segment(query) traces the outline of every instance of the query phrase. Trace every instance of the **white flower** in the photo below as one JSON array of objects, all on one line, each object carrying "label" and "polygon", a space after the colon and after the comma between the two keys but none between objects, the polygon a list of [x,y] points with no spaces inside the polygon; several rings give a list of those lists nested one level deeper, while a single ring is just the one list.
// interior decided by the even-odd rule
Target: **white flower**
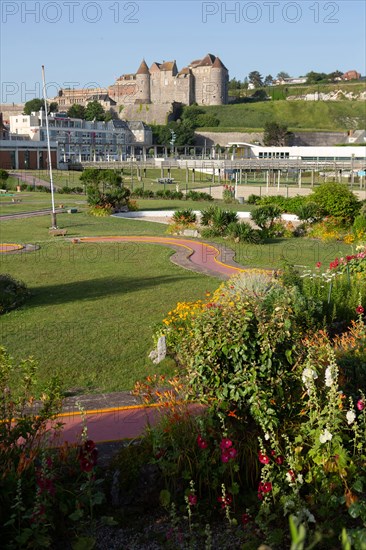
[{"label": "white flower", "polygon": [[270,436],[268,432],[264,435],[265,440],[269,440],[270,438]]},{"label": "white flower", "polygon": [[332,434],[327,430],[329,429],[325,429],[320,435],[319,437],[320,443],[324,443],[331,440],[332,438]]},{"label": "white flower", "polygon": [[346,414],[346,418],[349,425],[353,423],[356,417],[355,412],[351,410],[349,410]]},{"label": "white flower", "polygon": [[305,385],[307,385],[308,382],[318,378],[316,371],[308,367],[306,367],[303,372],[302,375],[302,380]]},{"label": "white flower", "polygon": [[331,387],[333,385],[334,381],[332,370],[331,366],[328,366],[325,372],[325,384],[327,387]]},{"label": "white flower", "polygon": [[296,480],[298,483],[303,484],[303,476],[302,474],[298,474]]},{"label": "white flower", "polygon": [[294,477],[292,472],[287,472],[286,475],[286,479],[290,485],[291,484],[294,482]]}]

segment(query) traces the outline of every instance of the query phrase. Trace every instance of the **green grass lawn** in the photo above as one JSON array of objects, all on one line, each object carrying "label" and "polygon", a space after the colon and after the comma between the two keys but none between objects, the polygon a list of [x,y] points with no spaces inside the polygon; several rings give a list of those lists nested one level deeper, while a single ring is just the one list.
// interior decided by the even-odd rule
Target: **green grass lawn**
[{"label": "green grass lawn", "polygon": [[[52,374],[57,374],[62,381],[64,389],[97,392],[130,389],[136,380],[155,372],[170,374],[173,365],[168,359],[157,367],[148,358],[155,326],[178,301],[201,299],[206,290],[212,291],[219,286],[219,280],[184,270],[168,261],[172,251],[161,246],[139,243],[127,243],[73,244],[61,238],[48,235],[49,217],[2,221],[1,242],[39,243],[41,248],[34,253],[0,256],[1,272],[10,274],[26,283],[32,294],[25,306],[1,317],[1,342],[17,360],[31,355],[40,363],[39,383],[46,383]],[[350,246],[320,243],[311,239],[275,240],[265,245],[234,244],[224,240],[218,241],[225,257],[226,247],[234,248],[238,262],[244,265],[279,268],[283,258],[292,263],[313,266],[318,260],[326,264],[337,256],[352,251]],[[68,229],[68,236],[119,235],[165,235],[166,226],[162,224],[113,218],[95,218],[82,213],[72,215],[64,214],[58,215],[58,225]]]},{"label": "green grass lawn", "polygon": [[[51,194],[43,192],[26,192],[25,191],[18,193],[13,193],[13,196],[5,195],[0,195],[0,215],[10,214],[22,212],[26,212],[44,209],[51,209]],[[86,199],[85,195],[78,195],[72,194],[68,195],[55,193],[54,197],[56,209],[62,205],[65,209],[73,207],[84,208],[86,207]],[[21,201],[19,202],[12,202],[13,197],[15,201]]]},{"label": "green grass lawn", "polygon": [[[32,355],[40,364],[40,382],[46,383],[52,373],[59,375],[65,389],[81,388],[85,391],[111,391],[131,388],[136,380],[154,372],[169,373],[171,367],[169,360],[157,368],[147,357],[153,346],[152,338],[155,326],[178,301],[202,298],[206,290],[214,290],[219,284],[217,279],[196,274],[173,265],[169,260],[172,251],[157,245],[129,243],[74,245],[62,239],[50,238],[48,234],[48,222],[44,217],[2,222],[2,242],[40,242],[41,248],[35,253],[0,256],[1,272],[11,274],[27,284],[32,294],[25,307],[1,317],[1,342],[16,359]],[[130,221],[112,218],[100,219],[90,217],[85,214],[67,215],[58,216],[59,225],[68,228],[71,235],[165,234],[166,226],[154,223]]]},{"label": "green grass lawn", "polygon": [[347,131],[350,127],[350,120],[354,121],[353,128],[363,129],[365,113],[363,101],[291,101],[281,100],[264,102],[204,107],[204,111],[217,117],[220,122],[217,131],[223,130],[227,128],[263,128],[266,122],[273,121],[286,125],[292,130],[311,129],[321,131]]}]

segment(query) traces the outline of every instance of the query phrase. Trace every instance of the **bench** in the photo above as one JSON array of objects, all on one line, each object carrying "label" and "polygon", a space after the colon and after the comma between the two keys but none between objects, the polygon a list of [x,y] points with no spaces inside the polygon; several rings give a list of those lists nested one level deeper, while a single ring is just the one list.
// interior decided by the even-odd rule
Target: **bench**
[{"label": "bench", "polygon": [[173,184],[174,182],[174,178],[159,178],[158,181],[158,183],[163,184]]},{"label": "bench", "polygon": [[67,229],[50,229],[49,232],[50,235],[57,236],[65,236],[67,233]]}]

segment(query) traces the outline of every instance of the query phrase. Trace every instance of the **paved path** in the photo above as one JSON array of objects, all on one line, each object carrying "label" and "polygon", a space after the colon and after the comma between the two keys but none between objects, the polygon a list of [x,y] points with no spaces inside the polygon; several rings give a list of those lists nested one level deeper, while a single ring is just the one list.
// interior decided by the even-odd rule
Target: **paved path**
[{"label": "paved path", "polygon": [[[27,184],[27,185],[40,186],[50,187],[50,182],[38,178],[32,174],[19,173],[15,172],[16,173],[11,173],[11,176]],[[54,185],[54,190],[56,187],[54,183]]]},{"label": "paved path", "polygon": [[247,270],[233,261],[234,252],[225,246],[214,245],[200,241],[174,237],[124,236],[109,236],[107,237],[84,237],[76,240],[80,243],[136,242],[156,244],[167,246],[179,251],[171,260],[178,265],[187,269],[224,279],[230,278],[231,276]]},{"label": "paved path", "polygon": [[[4,214],[0,215],[0,220],[11,220],[15,219],[28,218],[38,216],[49,215],[53,212],[52,211],[51,209],[45,209],[41,210],[25,212],[21,212],[8,214]],[[57,214],[66,212],[64,211],[66,210],[62,209],[56,208],[55,211]]]}]

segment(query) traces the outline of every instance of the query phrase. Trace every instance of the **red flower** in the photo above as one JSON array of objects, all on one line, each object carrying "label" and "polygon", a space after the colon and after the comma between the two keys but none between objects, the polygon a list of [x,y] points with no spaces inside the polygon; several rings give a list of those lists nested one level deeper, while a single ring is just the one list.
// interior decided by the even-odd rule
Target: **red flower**
[{"label": "red flower", "polygon": [[197,438],[197,442],[198,446],[202,449],[206,449],[208,446],[208,445],[207,441],[202,438],[201,435],[198,435]]},{"label": "red flower", "polygon": [[272,484],[269,482],[265,482],[267,483],[260,482],[258,488],[258,494],[260,493],[264,494],[270,492],[272,489]]},{"label": "red flower", "polygon": [[220,449],[224,450],[229,448],[232,447],[232,442],[231,440],[227,438],[223,438],[220,444]]},{"label": "red flower", "polygon": [[275,458],[275,462],[280,465],[282,465],[284,462],[284,457],[280,455]]},{"label": "red flower", "polygon": [[221,508],[224,508],[231,505],[233,501],[233,498],[231,494],[227,493],[226,494],[225,496],[218,497],[217,501],[221,503]]},{"label": "red flower", "polygon": [[250,521],[251,519],[249,514],[248,513],[244,513],[242,516],[242,523],[243,525],[247,525]]},{"label": "red flower", "polygon": [[356,405],[358,410],[361,411],[365,408],[365,403],[363,399],[359,399],[357,403],[357,405]]},{"label": "red flower", "polygon": [[321,262],[317,262],[316,264],[316,268],[318,268],[318,270],[321,266],[322,265]]},{"label": "red flower", "polygon": [[357,314],[363,315],[361,314],[363,314],[365,310],[364,309],[360,304],[356,309]]},{"label": "red flower", "polygon": [[276,455],[276,451],[275,450],[271,450],[271,456],[275,456]]},{"label": "red flower", "polygon": [[80,466],[82,471],[87,473],[92,471],[94,466],[94,463],[86,458],[82,458],[80,461]]},{"label": "red flower", "polygon": [[188,501],[190,506],[193,506],[197,504],[197,496],[193,494],[189,494],[191,495],[188,495]]},{"label": "red flower", "polygon": [[269,457],[268,457],[260,451],[259,451],[258,455],[259,461],[263,464],[268,464],[270,461]]},{"label": "red flower", "polygon": [[90,452],[94,449],[96,445],[95,445],[94,441],[90,440],[87,440],[84,444],[83,446],[86,452]]}]

